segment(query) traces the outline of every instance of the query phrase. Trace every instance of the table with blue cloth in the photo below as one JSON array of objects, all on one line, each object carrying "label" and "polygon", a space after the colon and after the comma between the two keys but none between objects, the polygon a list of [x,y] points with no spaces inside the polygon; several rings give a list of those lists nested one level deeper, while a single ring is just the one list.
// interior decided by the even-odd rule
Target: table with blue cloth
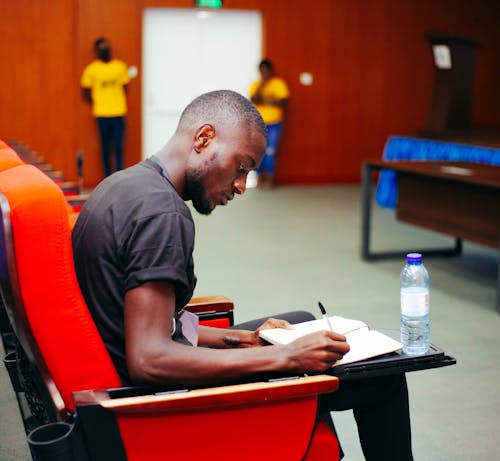
[{"label": "table with blue cloth", "polygon": [[[384,161],[443,161],[458,162],[463,161],[488,164],[493,165],[500,165],[500,149],[496,148],[452,142],[439,141],[427,139],[397,136],[392,136],[387,140],[382,157]],[[381,207],[394,208],[397,203],[397,188],[396,171],[381,170],[376,192],[376,201]]]},{"label": "table with blue cloth", "polygon": [[[395,218],[399,221],[451,236],[456,240],[453,247],[442,248],[412,249],[427,256],[456,256],[462,253],[462,238],[500,250],[500,148],[414,138],[394,137],[387,141],[383,159],[365,161],[363,165],[362,184],[362,204],[361,255],[363,260],[374,260],[392,257],[402,258],[406,251],[374,251],[370,248],[373,172],[379,172],[379,178],[375,198],[380,207],[395,208]],[[496,307],[500,313],[500,274],[499,270]]]}]

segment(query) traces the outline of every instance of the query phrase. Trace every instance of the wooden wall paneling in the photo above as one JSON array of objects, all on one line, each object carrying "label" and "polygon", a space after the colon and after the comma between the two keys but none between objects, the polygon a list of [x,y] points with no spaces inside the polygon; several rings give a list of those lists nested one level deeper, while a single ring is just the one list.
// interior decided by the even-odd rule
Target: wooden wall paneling
[{"label": "wooden wall paneling", "polygon": [[[290,165],[285,157],[283,176],[283,180],[291,182],[322,182],[332,175],[334,168],[332,161],[333,155],[332,142],[336,129],[331,122],[332,111],[332,98],[331,71],[333,62],[331,26],[331,2],[323,1],[316,4],[300,16],[300,10],[294,10],[294,17],[290,19],[292,30],[297,30],[296,38],[297,42],[289,47],[292,52],[290,58],[294,63],[294,72],[292,76],[292,104],[290,108],[290,123],[292,134],[287,140],[290,151]],[[313,85],[305,86],[300,83],[300,72],[309,71],[313,77]]]},{"label": "wooden wall paneling", "polygon": [[73,35],[74,23],[71,3],[62,1],[46,2],[19,2],[2,2],[2,40],[0,46],[0,60],[2,64],[2,72],[0,78],[0,99],[2,103],[0,114],[1,137],[16,138],[36,151],[57,168],[63,170],[71,176],[72,158],[75,136],[76,116],[72,85],[73,77],[74,36]]},{"label": "wooden wall paneling", "polygon": [[369,81],[371,76],[366,74],[367,65],[372,59],[363,48],[363,34],[369,35],[371,31],[364,29],[362,21],[362,12],[358,3],[336,2],[332,11],[330,27],[332,31],[331,37],[333,60],[330,72],[336,77],[332,85],[332,98],[330,102],[334,123],[334,148],[332,152],[333,160],[333,177],[339,180],[346,178],[352,179],[353,172],[349,170],[349,166],[359,155],[359,146],[364,137],[363,128],[360,117],[365,109],[366,101],[363,100],[363,81]]},{"label": "wooden wall paneling", "polygon": [[475,9],[470,16],[470,21],[472,29],[468,33],[473,38],[477,36],[482,43],[482,47],[476,49],[475,62],[474,89],[473,111],[472,113],[473,121],[478,125],[495,126],[500,127],[500,92],[498,83],[500,79],[500,29],[499,25],[500,17],[500,2],[490,1],[488,8],[484,8],[480,15]]},{"label": "wooden wall paneling", "polygon": [[74,11],[70,2],[58,1],[56,2],[40,2],[44,9],[41,20],[41,39],[45,45],[41,53],[41,75],[45,78],[41,80],[41,101],[43,109],[40,113],[41,117],[42,131],[39,138],[44,142],[41,153],[48,158],[55,169],[62,170],[68,179],[76,179],[76,151],[75,147],[77,120],[78,115],[76,108],[77,94],[75,90],[76,71],[74,57],[76,40]]},{"label": "wooden wall paneling", "polygon": [[386,84],[388,90],[382,116],[386,122],[383,133],[415,134],[417,129],[425,124],[432,96],[433,80],[432,54],[428,43],[424,41],[425,23],[421,23],[419,11],[423,11],[424,17],[428,14],[425,9],[413,2],[404,1],[392,5],[388,10],[388,16],[386,26],[388,30],[384,64]]},{"label": "wooden wall paneling", "polygon": [[[282,148],[282,159],[278,171],[278,180],[285,182],[313,182],[358,180],[359,166],[366,155],[380,154],[387,135],[394,133],[415,133],[424,122],[433,87],[433,77],[428,45],[423,41],[423,33],[434,24],[441,29],[461,30],[459,21],[466,23],[468,6],[464,3],[403,1],[399,2],[374,0],[368,1],[319,1],[306,5],[297,0],[287,1],[261,2],[266,40],[264,53],[275,61],[278,70],[289,82],[292,92],[290,107]],[[316,77],[313,87],[304,87],[298,83],[298,75],[307,65]],[[338,69],[340,77],[338,85],[343,94],[338,105],[332,94],[336,86],[327,83]],[[254,2],[225,2],[226,8],[252,8],[260,6]],[[164,6],[191,6],[183,2],[164,2]],[[336,69],[334,47],[337,43],[339,48],[339,62]],[[332,121],[335,116],[338,120],[332,136]],[[384,46],[385,40],[390,42],[391,48]],[[333,138],[337,144],[330,148]],[[385,89],[390,81],[391,89]]]},{"label": "wooden wall paneling", "polygon": [[[381,156],[384,144],[393,127],[401,134],[407,133],[409,120],[405,120],[405,114],[414,114],[416,105],[411,105],[411,111],[404,107],[404,103],[415,91],[415,85],[411,77],[415,73],[414,64],[415,49],[425,48],[419,37],[415,38],[410,19],[404,14],[394,13],[395,8],[401,8],[401,4],[388,0],[381,2],[370,2],[369,11],[363,11],[361,31],[361,50],[363,57],[358,66],[357,72],[361,77],[360,100],[363,105],[358,126],[360,138],[357,144],[357,152],[352,152],[355,162],[349,165],[349,171],[359,173],[363,158]],[[417,120],[421,117],[417,114]],[[400,128],[395,128],[399,124]]]},{"label": "wooden wall paneling", "polygon": [[[419,26],[421,34],[436,31],[478,40],[484,45],[477,49],[474,70],[473,114],[472,121],[473,125],[487,125],[500,127],[500,112],[497,107],[500,102],[500,92],[497,85],[491,82],[497,81],[500,74],[500,29],[497,25],[500,14],[500,3],[490,0],[473,3],[466,0],[455,1],[451,0],[444,0],[437,2],[420,2],[412,5],[414,22]],[[425,62],[432,67],[432,52],[429,43],[424,40],[428,54]],[[434,86],[434,77],[432,69],[432,77],[429,90],[431,96]],[[425,107],[426,113],[430,106],[430,101]]]},{"label": "wooden wall paneling", "polygon": [[[330,47],[329,12],[331,8],[331,1],[317,1],[305,9],[299,1],[289,2],[287,9],[277,2],[265,7],[266,55],[275,62],[277,71],[288,83],[291,94],[278,161],[277,180],[290,183],[309,182],[315,178],[328,176],[330,152],[326,141],[329,136],[330,125],[329,120],[330,107],[329,102],[330,97],[329,70],[331,59]],[[313,85],[305,86],[300,83],[299,78],[301,72],[310,72],[313,76]]]},{"label": "wooden wall paneling", "polygon": [[125,138],[125,166],[129,166],[141,160],[141,142],[141,53],[142,13],[138,0],[124,2],[120,0],[108,0],[104,2],[97,0],[79,0],[77,4],[78,29],[77,59],[78,79],[77,77],[79,100],[78,148],[84,152],[84,178],[86,187],[93,187],[103,179],[102,165],[96,125],[89,106],[80,96],[79,82],[83,68],[95,58],[93,51],[93,42],[100,37],[107,37],[110,41],[112,47],[113,57],[123,60],[128,66],[135,65],[138,69],[140,75],[129,84],[127,101],[128,105],[127,123]]},{"label": "wooden wall paneling", "polygon": [[[142,9],[149,7],[162,7],[183,8],[194,8],[194,0],[137,0]],[[224,2],[224,7],[227,8],[229,2]]]},{"label": "wooden wall paneling", "polygon": [[[465,34],[469,32],[479,39],[484,34],[471,18],[484,28],[496,30],[488,19],[497,8],[487,0],[471,5],[467,2],[443,0],[431,2],[379,0],[320,0],[307,4],[299,1],[225,0],[224,9],[259,9],[263,12],[264,46],[263,54],[274,60],[278,71],[287,81],[291,89],[291,97],[278,168],[278,181],[282,183],[358,182],[362,160],[368,157],[380,156],[387,137],[392,134],[415,134],[425,123],[433,89],[434,79],[430,47],[423,37],[424,33],[433,30]],[[129,32],[124,39],[130,48],[134,46],[131,37],[136,36],[136,49],[131,59],[141,60],[142,10],[148,6],[167,7],[193,7],[191,0],[136,0],[133,7],[117,8],[107,5],[104,12],[99,2],[82,1],[89,8],[82,25],[85,31],[95,13],[101,17],[97,24],[108,25],[106,18],[113,10],[113,17],[120,19],[120,10],[128,11],[120,21],[115,19],[111,29],[116,30],[116,22]],[[140,159],[140,134],[132,132],[132,119],[127,134],[128,159],[131,163]],[[137,127],[140,133],[140,78],[129,96],[130,117],[136,117]],[[307,88],[299,83],[299,74],[304,71],[312,72],[315,84]],[[478,82],[487,83],[495,94],[499,92],[490,81],[491,77],[482,77],[478,69]],[[95,130],[86,119],[84,133],[96,140]],[[477,109],[480,118],[492,120],[491,109]],[[99,28],[93,23],[93,33],[81,33],[90,39]],[[496,37],[495,32],[487,32]]]},{"label": "wooden wall paneling", "polygon": [[[296,0],[225,0],[224,8],[258,9],[262,10],[265,42],[263,53],[273,59],[280,74],[288,80],[292,93],[277,179],[282,183],[309,183],[358,181],[363,158],[381,155],[384,142],[390,134],[414,134],[425,125],[434,83],[431,49],[422,35],[433,30],[461,35],[479,40],[485,45],[477,51],[472,122],[500,126],[500,89],[498,85],[500,42],[500,30],[497,26],[500,9],[500,3],[492,0],[439,0],[424,2],[416,0],[319,0],[307,3]],[[0,43],[0,61],[4,72],[0,73],[0,116],[1,136],[18,138],[37,150],[68,176],[75,175],[74,155],[79,148],[85,150],[85,184],[91,187],[102,179],[96,129],[89,108],[80,98],[79,79],[84,66],[93,58],[92,44],[97,36],[108,36],[113,43],[114,55],[139,68],[139,77],[130,84],[128,126],[126,138],[126,165],[141,160],[141,73],[142,11],[148,6],[193,7],[192,0],[107,0],[54,0],[50,2],[2,2],[3,39]],[[312,72],[315,82],[310,88],[299,84],[299,73],[305,71]]]}]

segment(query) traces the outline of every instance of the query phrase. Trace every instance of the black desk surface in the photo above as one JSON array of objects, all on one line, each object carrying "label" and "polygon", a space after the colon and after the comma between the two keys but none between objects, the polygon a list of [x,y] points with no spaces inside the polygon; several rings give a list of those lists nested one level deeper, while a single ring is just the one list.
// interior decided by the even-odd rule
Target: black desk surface
[{"label": "black desk surface", "polygon": [[[345,381],[390,375],[422,370],[444,367],[456,364],[456,359],[447,355],[442,349],[435,345],[431,344],[429,351],[425,354],[418,356],[409,356],[401,351],[358,362],[333,367],[329,374],[339,377],[341,381]],[[381,331],[399,341],[399,332],[393,330]]]}]

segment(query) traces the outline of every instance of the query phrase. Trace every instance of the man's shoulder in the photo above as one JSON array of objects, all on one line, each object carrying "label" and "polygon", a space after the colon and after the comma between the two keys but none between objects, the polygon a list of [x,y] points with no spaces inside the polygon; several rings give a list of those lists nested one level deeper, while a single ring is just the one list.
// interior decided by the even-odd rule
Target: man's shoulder
[{"label": "man's shoulder", "polygon": [[274,76],[269,82],[269,91],[273,93],[276,96],[280,98],[288,98],[289,94],[289,90],[288,86],[283,78]]},{"label": "man's shoulder", "polygon": [[173,212],[180,211],[185,214],[188,207],[170,182],[164,178],[153,162],[149,160],[145,160],[133,166],[114,174],[105,180],[103,185],[105,189],[102,193],[111,196],[115,197],[115,204],[121,208],[125,209],[133,204],[137,205],[141,204],[140,208],[146,213],[148,208],[155,212]]},{"label": "man's shoulder", "polygon": [[138,189],[147,192],[157,190],[163,191],[166,193],[171,193],[171,185],[167,183],[153,163],[147,159],[116,173],[106,178],[101,184],[109,191],[111,189],[123,191],[129,191],[129,195]]},{"label": "man's shoulder", "polygon": [[84,71],[85,72],[91,71],[98,68],[101,62],[100,60],[95,59],[85,66]]},{"label": "man's shoulder", "polygon": [[250,88],[251,90],[255,89],[260,85],[261,81],[260,80],[256,80],[251,83]]},{"label": "man's shoulder", "polygon": [[115,66],[127,67],[126,63],[122,60],[118,59],[112,59],[110,62],[110,64],[117,65]]},{"label": "man's shoulder", "polygon": [[107,69],[115,69],[126,70],[127,66],[125,62],[121,60],[117,59],[113,59],[108,62],[104,62],[100,60],[96,59],[91,62],[84,68],[84,72],[97,72],[104,71]]},{"label": "man's shoulder", "polygon": [[274,76],[271,81],[272,84],[276,86],[285,87],[287,87],[287,84],[285,80],[281,77]]},{"label": "man's shoulder", "polygon": [[122,235],[130,231],[135,224],[147,220],[151,223],[177,216],[186,222],[192,222],[191,211],[170,183],[146,160],[105,178],[93,191],[85,204],[81,214],[88,226],[100,229],[107,226],[114,229],[117,234]]},{"label": "man's shoulder", "polygon": [[125,62],[121,60],[117,59],[112,59],[110,62],[106,63],[101,63],[106,67],[102,67],[108,72],[124,75],[128,75],[128,68]]}]

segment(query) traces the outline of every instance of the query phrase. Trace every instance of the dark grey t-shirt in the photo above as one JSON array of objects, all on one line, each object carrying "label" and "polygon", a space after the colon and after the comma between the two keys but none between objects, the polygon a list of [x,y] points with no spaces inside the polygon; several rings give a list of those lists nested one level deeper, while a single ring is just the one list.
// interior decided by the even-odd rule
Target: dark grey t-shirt
[{"label": "dark grey t-shirt", "polygon": [[127,291],[149,281],[166,280],[175,286],[176,310],[180,309],[191,299],[196,283],[192,255],[194,247],[194,225],[190,210],[162,172],[161,166],[150,158],[139,164],[109,176],[94,190],[82,210],[72,233],[73,250],[76,272],[83,295],[117,370],[125,385],[130,384],[126,366],[124,328],[124,298]]}]

